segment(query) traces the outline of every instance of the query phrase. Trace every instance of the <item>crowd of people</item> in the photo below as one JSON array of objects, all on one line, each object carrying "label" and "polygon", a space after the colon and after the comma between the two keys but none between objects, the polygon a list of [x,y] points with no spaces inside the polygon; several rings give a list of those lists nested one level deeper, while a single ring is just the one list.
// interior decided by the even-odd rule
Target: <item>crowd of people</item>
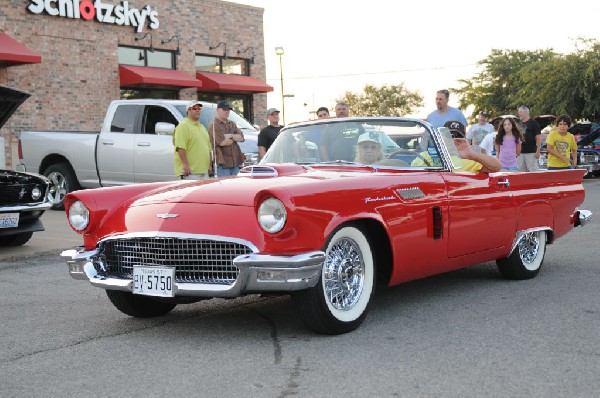
[{"label": "crowd of people", "polygon": [[[470,126],[466,133],[466,137],[474,152],[495,156],[500,161],[503,170],[510,170],[528,172],[537,171],[539,167],[539,159],[541,155],[541,130],[538,122],[531,118],[529,108],[525,106],[520,106],[517,111],[520,124],[512,117],[506,117],[498,120],[496,127],[489,122],[490,114],[484,110],[479,112],[477,123]],[[574,168],[577,164],[577,146],[573,135],[567,131],[571,125],[571,118],[567,115],[560,115],[556,121],[558,130],[551,132],[546,140],[548,158],[547,162],[548,170],[557,170]],[[436,109],[427,116],[426,120],[436,127],[448,127],[452,132],[465,133],[466,119],[461,111],[448,105],[450,91],[443,89],[436,93]]]},{"label": "crowd of people", "polygon": [[[477,122],[469,126],[463,112],[449,105],[450,92],[445,89],[436,92],[436,109],[427,115],[425,120],[435,127],[447,127],[455,137],[455,143],[460,155],[472,171],[486,171],[490,172],[502,170],[537,171],[541,147],[541,130],[539,124],[530,117],[529,109],[524,106],[518,108],[519,123],[512,117],[503,117],[494,126],[489,122],[490,114],[483,109],[478,115]],[[238,144],[244,141],[244,133],[228,118],[231,108],[229,101],[223,100],[217,103],[217,115],[206,129],[199,121],[203,103],[196,101],[189,101],[186,118],[177,126],[173,135],[173,143],[175,147],[175,174],[183,179],[203,179],[216,172],[216,176],[232,176],[237,174],[243,161],[243,154]],[[329,126],[322,134],[319,144],[319,155],[324,162],[333,159],[354,158],[358,162],[369,164],[381,160],[384,156],[377,132],[337,131],[344,128],[342,123]],[[546,141],[548,157],[548,170],[573,169],[577,163],[577,147],[574,137],[568,131],[572,121],[568,115],[560,115],[556,121],[558,129],[549,134]],[[268,125],[260,131],[257,142],[259,158],[263,158],[283,127],[279,122],[280,110],[270,107],[267,111]],[[335,118],[350,117],[350,106],[344,102],[338,102],[335,106]],[[328,107],[319,107],[316,113],[318,119],[331,118]]]}]

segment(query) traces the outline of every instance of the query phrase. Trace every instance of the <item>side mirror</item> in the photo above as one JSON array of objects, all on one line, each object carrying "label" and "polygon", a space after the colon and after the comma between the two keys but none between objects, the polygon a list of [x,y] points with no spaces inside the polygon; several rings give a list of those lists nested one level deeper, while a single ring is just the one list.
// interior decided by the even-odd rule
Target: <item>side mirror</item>
[{"label": "side mirror", "polygon": [[175,129],[175,125],[171,123],[163,122],[157,122],[155,126],[155,131],[157,135],[173,135]]}]

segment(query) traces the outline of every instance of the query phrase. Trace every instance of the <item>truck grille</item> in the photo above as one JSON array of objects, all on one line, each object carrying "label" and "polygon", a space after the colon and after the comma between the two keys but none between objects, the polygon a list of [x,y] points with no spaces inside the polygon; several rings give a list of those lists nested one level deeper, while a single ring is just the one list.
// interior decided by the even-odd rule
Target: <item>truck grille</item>
[{"label": "truck grille", "polygon": [[132,279],[133,266],[137,265],[162,267],[166,266],[175,267],[176,282],[230,285],[234,283],[239,273],[239,269],[233,265],[233,259],[238,256],[251,253],[251,249],[243,244],[203,239],[186,239],[163,237],[138,237],[109,240],[100,243],[98,247],[98,256],[99,262],[95,262],[96,269],[100,275],[125,279]]}]

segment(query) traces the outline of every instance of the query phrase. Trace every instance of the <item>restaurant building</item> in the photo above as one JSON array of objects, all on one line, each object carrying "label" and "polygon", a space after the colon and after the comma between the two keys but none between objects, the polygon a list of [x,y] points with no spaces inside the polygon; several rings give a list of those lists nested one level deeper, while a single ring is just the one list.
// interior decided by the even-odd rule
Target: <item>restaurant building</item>
[{"label": "restaurant building", "polygon": [[18,162],[18,133],[24,130],[48,130],[99,131],[110,101],[115,99],[150,98],[216,101],[227,98],[236,112],[255,124],[266,125],[266,93],[274,89],[265,83],[263,9],[224,1],[212,0],[137,0],[124,1],[109,0],[3,0],[0,11],[0,84],[30,93],[31,97],[25,101],[1,131],[4,144],[5,164],[0,166],[14,169]]}]

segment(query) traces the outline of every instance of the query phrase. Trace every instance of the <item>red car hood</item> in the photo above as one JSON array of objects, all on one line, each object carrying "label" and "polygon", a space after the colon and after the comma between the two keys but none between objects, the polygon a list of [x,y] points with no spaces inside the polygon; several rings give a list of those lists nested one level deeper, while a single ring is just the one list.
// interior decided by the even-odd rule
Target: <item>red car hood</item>
[{"label": "red car hood", "polygon": [[[172,186],[161,191],[155,191],[151,194],[134,201],[130,206],[142,206],[152,204],[181,203],[221,204],[254,207],[256,194],[262,190],[271,189],[290,189],[295,192],[294,187],[299,187],[305,185],[311,181],[326,180],[340,176],[340,174],[326,171],[313,169],[308,167],[289,164],[271,166],[277,172],[277,176],[268,177],[260,176],[240,176],[232,178],[226,178],[215,180],[191,181],[180,185]],[[366,168],[358,168],[363,172]]]}]

